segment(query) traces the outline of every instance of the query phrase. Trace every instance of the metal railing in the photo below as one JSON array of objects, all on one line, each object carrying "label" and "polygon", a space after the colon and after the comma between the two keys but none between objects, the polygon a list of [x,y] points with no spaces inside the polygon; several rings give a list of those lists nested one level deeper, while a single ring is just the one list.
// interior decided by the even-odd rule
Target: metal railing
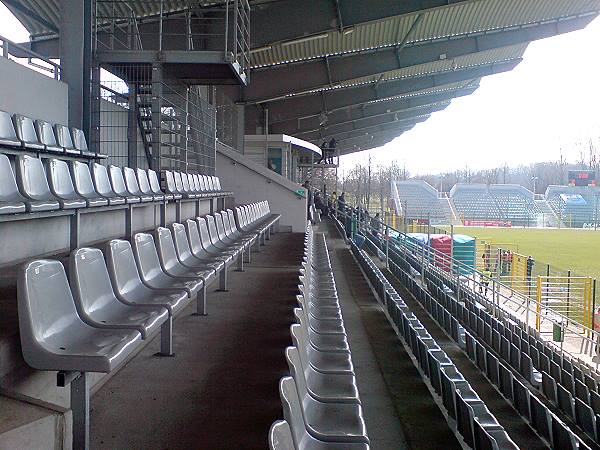
[{"label": "metal railing", "polygon": [[227,0],[223,3],[200,7],[198,1],[188,0],[175,1],[163,0],[139,0],[132,5],[126,0],[96,0],[94,10],[94,50],[99,51],[107,50],[124,51],[152,50],[157,51],[217,51],[223,53],[224,61],[237,65],[240,72],[247,76],[249,71],[250,19],[250,8],[248,0]]},{"label": "metal railing", "polygon": [[[595,288],[590,278],[567,281],[553,277],[537,276],[520,284],[507,285],[498,273],[479,270],[476,261],[466,263],[434,248],[427,243],[415,240],[407,234],[373,218],[364,219],[364,213],[346,205],[342,207],[332,204],[335,213],[345,224],[346,232],[352,237],[360,233],[389,269],[399,259],[410,263],[421,282],[425,284],[425,273],[432,274],[452,290],[460,302],[465,289],[476,294],[479,302],[497,317],[504,316],[515,322],[524,324],[526,329],[537,330],[541,338],[555,346],[558,350],[582,361],[590,366],[595,365],[597,371],[600,359],[597,354],[600,348],[600,334],[594,330],[594,306],[593,297]],[[558,307],[551,302],[565,298],[571,296],[573,312]],[[564,283],[576,283],[568,288]],[[572,314],[578,305],[577,314]]]},{"label": "metal railing", "polygon": [[0,56],[9,59],[39,72],[47,75],[57,80],[60,80],[61,74],[61,68],[60,64],[49,59],[4,37],[0,35]]}]

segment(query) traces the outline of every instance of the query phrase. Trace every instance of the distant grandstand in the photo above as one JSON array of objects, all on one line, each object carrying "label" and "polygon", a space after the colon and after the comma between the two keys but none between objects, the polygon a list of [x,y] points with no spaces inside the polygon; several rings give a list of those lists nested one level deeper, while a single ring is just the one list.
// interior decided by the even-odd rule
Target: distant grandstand
[{"label": "distant grandstand", "polygon": [[536,196],[533,192],[522,186],[513,184],[468,184],[458,183],[447,193],[439,191],[425,181],[419,180],[392,181],[392,198],[396,214],[408,221],[419,221],[438,225],[445,224],[520,226],[534,226],[587,228],[594,227],[598,220],[598,198],[600,194],[600,188],[593,186],[560,186],[552,185],[548,187],[545,194]]}]

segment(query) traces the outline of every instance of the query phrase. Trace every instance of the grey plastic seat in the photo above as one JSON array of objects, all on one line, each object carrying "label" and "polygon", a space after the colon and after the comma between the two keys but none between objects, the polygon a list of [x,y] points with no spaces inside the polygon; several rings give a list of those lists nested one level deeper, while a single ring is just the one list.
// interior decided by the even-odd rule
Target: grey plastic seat
[{"label": "grey plastic seat", "polygon": [[119,301],[113,291],[107,267],[101,250],[96,248],[80,248],[72,252],[70,259],[70,279],[76,307],[79,315],[83,321],[96,328],[119,329],[131,329],[139,331],[144,339],[153,334],[168,318],[168,310],[159,306],[135,306],[127,305]]},{"label": "grey plastic seat", "polygon": [[81,151],[75,148],[70,131],[68,127],[60,124],[54,124],[54,130],[56,138],[56,144],[63,149],[64,152],[68,155],[81,156]]},{"label": "grey plastic seat", "polygon": [[292,337],[295,347],[299,350],[301,358],[304,357],[307,362],[316,370],[322,373],[343,374],[353,374],[354,370],[350,353],[337,353],[320,351],[315,348],[309,343],[306,331],[299,324],[293,324],[290,329]]},{"label": "grey plastic seat", "polygon": [[331,334],[319,334],[315,332],[309,327],[307,327],[306,320],[302,317],[300,317],[299,324],[306,330],[309,342],[318,350],[323,351],[349,353],[350,351],[346,337],[340,334],[335,335]]},{"label": "grey plastic seat", "polygon": [[0,215],[22,213],[26,211],[25,203],[26,199],[19,193],[16,182],[9,159],[6,155],[0,153]]},{"label": "grey plastic seat", "polygon": [[28,117],[18,114],[13,115],[13,122],[18,139],[22,142],[22,146],[28,150],[37,151],[44,151],[44,144],[40,142],[32,119]]},{"label": "grey plastic seat", "polygon": [[0,147],[9,147],[18,148],[22,146],[22,142],[18,139],[13,122],[11,118],[10,114],[4,111],[0,110]]},{"label": "grey plastic seat", "polygon": [[78,315],[68,282],[64,268],[60,262],[51,260],[36,260],[23,265],[19,273],[18,286],[18,311],[21,342],[24,359],[31,367],[41,370],[66,370],[90,372],[109,372],[122,363],[135,348],[141,339],[141,334],[135,330],[114,330],[94,328],[83,322]]},{"label": "grey plastic seat", "polygon": [[149,182],[148,174],[145,170],[138,168],[136,172],[137,181],[141,195],[152,198],[155,201],[163,201],[165,198],[164,194],[158,194],[153,192]]},{"label": "grey plastic seat", "polygon": [[233,261],[235,254],[234,252],[226,252],[219,248],[213,245],[210,234],[208,228],[206,219],[202,217],[196,218],[201,241],[204,250],[210,255],[216,257],[223,260],[228,267]]},{"label": "grey plastic seat", "polygon": [[216,230],[217,228],[217,236],[220,242],[227,246],[229,248],[243,251],[246,246],[245,242],[228,237],[225,228],[224,220],[222,215],[219,211],[212,214],[212,218],[214,219]]},{"label": "grey plastic seat", "polygon": [[314,318],[311,314],[307,314],[306,310],[302,308],[294,308],[294,313],[298,321],[303,317],[311,330],[319,334],[333,334],[346,335],[344,325],[342,320],[319,320]]},{"label": "grey plastic seat", "polygon": [[150,288],[155,289],[170,289],[185,290],[191,298],[196,295],[203,289],[203,281],[199,278],[195,279],[191,279],[187,277],[181,278],[168,275],[162,269],[154,239],[151,234],[143,233],[138,233],[134,236],[133,243],[133,250],[137,266],[143,283]]},{"label": "grey plastic seat", "polygon": [[[309,395],[303,384],[298,382],[297,378],[293,378],[296,389],[305,426],[309,434],[319,440],[333,442],[363,443],[368,444],[369,440],[366,434],[366,429],[363,417],[361,405],[352,403],[327,403],[319,402]],[[284,412],[284,418],[287,419]]]},{"label": "grey plastic seat", "polygon": [[26,198],[25,203],[28,211],[33,212],[59,209],[59,203],[50,191],[43,165],[41,160],[27,155],[20,155],[16,157],[17,181],[20,193]]},{"label": "grey plastic seat", "polygon": [[205,193],[201,183],[201,178],[199,174],[193,174],[192,176],[195,188],[195,192],[202,198],[206,198],[207,194]]},{"label": "grey plastic seat", "polygon": [[140,203],[141,201],[140,197],[136,195],[131,194],[127,189],[123,175],[123,172],[121,168],[113,165],[109,165],[108,171],[112,189],[117,195],[125,198],[127,203]]},{"label": "grey plastic seat", "polygon": [[96,192],[88,165],[79,161],[71,161],[70,164],[72,179],[75,191],[79,196],[85,199],[88,207],[93,207],[106,206],[110,203],[108,199],[100,197],[98,193]]},{"label": "grey plastic seat", "polygon": [[169,275],[177,277],[187,277],[193,279],[201,278],[204,280],[212,277],[215,271],[202,265],[202,268],[193,268],[187,267],[181,263],[178,257],[171,231],[169,228],[159,227],[155,231],[155,236],[159,257],[163,271]]},{"label": "grey plastic seat", "polygon": [[208,264],[200,258],[195,257],[191,250],[190,244],[188,240],[186,229],[184,225],[179,223],[172,223],[169,227],[172,234],[173,242],[176,250],[177,258],[182,265],[192,270],[196,270],[199,269],[207,272],[211,272],[211,274],[207,280],[213,278],[217,271],[214,265]]},{"label": "grey plastic seat", "polygon": [[116,194],[111,185],[108,173],[107,168],[95,162],[92,167],[92,172],[95,191],[103,198],[107,199],[110,205],[122,205],[126,203],[126,199]]},{"label": "grey plastic seat", "polygon": [[124,167],[122,172],[124,177],[126,191],[129,195],[139,197],[141,202],[150,202],[154,200],[153,196],[150,194],[144,194],[141,190],[136,176],[136,172],[132,169],[128,167]]},{"label": "grey plastic seat", "polygon": [[189,185],[187,190],[185,187],[183,181],[182,173],[180,172],[174,171],[173,174],[175,184],[177,192],[179,192],[182,196],[182,198],[195,198],[195,196],[189,192]]},{"label": "grey plastic seat", "polygon": [[241,249],[237,246],[232,246],[221,241],[219,237],[219,233],[217,229],[215,218],[210,214],[205,216],[211,242],[213,246],[222,251],[226,251],[231,253],[236,256],[240,253]]},{"label": "grey plastic seat", "polygon": [[80,129],[76,128],[71,128],[70,130],[73,144],[76,150],[80,152],[82,156],[89,157],[106,157],[106,155],[99,155],[89,150],[84,132]]},{"label": "grey plastic seat", "polygon": [[57,198],[61,209],[72,209],[85,208],[87,204],[86,200],[79,195],[75,190],[71,177],[68,165],[65,161],[52,158],[48,160],[46,164],[50,190],[53,195]]},{"label": "grey plastic seat", "polygon": [[[294,448],[300,450],[369,450],[368,442],[348,442],[347,440],[329,441],[318,439],[314,436],[315,432],[309,432],[315,425],[307,425],[305,421],[305,415],[303,410],[303,406],[294,381],[293,377],[285,377],[280,380],[279,388],[284,417],[290,428],[295,447]],[[334,418],[336,413],[333,412]]]},{"label": "grey plastic seat", "polygon": [[137,268],[131,244],[125,240],[114,239],[108,242],[105,248],[106,261],[109,274],[115,294],[119,300],[126,304],[135,305],[158,306],[166,308],[171,316],[175,315],[189,303],[188,293],[184,290],[172,289],[150,288],[143,283]]},{"label": "grey plastic seat", "polygon": [[193,190],[189,183],[188,174],[181,172],[176,172],[175,175],[176,184],[180,182],[182,187],[182,192],[184,193],[184,197],[191,198],[198,198],[197,194]]},{"label": "grey plastic seat", "polygon": [[48,152],[57,153],[64,153],[64,149],[58,145],[56,139],[52,125],[50,123],[43,120],[35,120],[35,128],[38,135],[39,140],[44,146],[44,150]]},{"label": "grey plastic seat", "polygon": [[328,403],[349,403],[360,404],[356,382],[354,374],[327,374],[316,371],[310,364],[302,364],[302,359],[296,347],[288,347],[286,350],[286,357],[291,374],[294,378],[297,384],[306,384],[300,389],[306,389],[310,396],[321,402]]},{"label": "grey plastic seat", "polygon": [[204,248],[202,244],[198,228],[198,223],[192,219],[188,219],[185,224],[188,241],[190,245],[190,249],[194,257],[212,267],[218,272],[224,269],[225,265],[225,261],[224,260],[210,255]]},{"label": "grey plastic seat", "polygon": [[187,182],[189,186],[190,192],[192,193],[198,198],[202,197],[196,186],[194,179],[193,174],[189,173],[185,174],[182,175],[187,178]]},{"label": "grey plastic seat", "polygon": [[280,420],[273,423],[269,431],[269,450],[295,450],[296,448],[294,444],[290,428],[288,424],[285,420]]},{"label": "grey plastic seat", "polygon": [[232,230],[234,236],[248,240],[253,244],[256,242],[257,238],[256,234],[252,233],[245,233],[238,229],[237,225],[236,225],[234,213],[231,209],[227,209],[226,211],[228,215],[230,227]]},{"label": "grey plastic seat", "polygon": [[166,186],[166,194],[171,195],[176,199],[181,199],[183,196],[181,192],[177,188],[175,180],[174,172],[166,170],[164,172],[165,176]]},{"label": "grey plastic seat", "polygon": [[147,173],[152,193],[156,196],[163,196],[167,200],[172,200],[175,198],[179,198],[181,197],[176,197],[172,194],[165,193],[161,190],[159,181],[157,173],[153,169],[148,169]]}]

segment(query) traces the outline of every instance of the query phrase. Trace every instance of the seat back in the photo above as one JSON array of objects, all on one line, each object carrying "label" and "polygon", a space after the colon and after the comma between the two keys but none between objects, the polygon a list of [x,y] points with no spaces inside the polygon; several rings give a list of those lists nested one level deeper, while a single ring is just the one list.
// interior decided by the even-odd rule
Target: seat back
[{"label": "seat back", "polygon": [[150,185],[150,187],[153,193],[159,195],[163,195],[163,193],[160,187],[160,184],[157,173],[153,170],[148,168],[148,172],[147,172]]},{"label": "seat back", "polygon": [[219,240],[218,233],[216,226],[215,220],[213,216],[209,214],[205,216],[206,221],[210,238],[210,242],[214,245],[218,244]]},{"label": "seat back", "polygon": [[280,381],[279,387],[281,400],[283,408],[283,414],[284,418],[289,425],[291,430],[295,448],[297,449],[304,448],[300,445],[307,440],[314,440],[308,436],[304,421],[301,401],[293,377],[283,377]]},{"label": "seat back", "polygon": [[0,110],[0,139],[5,139],[10,141],[14,141],[18,140],[14,125],[11,118],[10,114],[4,111]]},{"label": "seat back", "polygon": [[186,219],[186,229],[187,235],[189,242],[191,251],[195,256],[202,257],[206,255],[206,253],[202,245],[198,228],[198,224],[195,220],[191,219]]},{"label": "seat back", "polygon": [[37,132],[39,140],[42,144],[53,147],[57,146],[56,138],[51,124],[43,120],[35,120],[35,128]]},{"label": "seat back", "polygon": [[94,311],[103,309],[113,301],[117,301],[115,297],[105,261],[101,250],[97,248],[80,248],[71,253],[70,260],[70,278],[72,290],[78,312],[82,317],[93,315]]},{"label": "seat back", "polygon": [[175,183],[176,191],[180,193],[185,193],[187,192],[184,188],[182,177],[180,172],[174,172],[173,174]]},{"label": "seat back", "polygon": [[116,292],[123,296],[127,296],[127,294],[138,287],[142,284],[131,245],[127,240],[114,239],[108,242],[106,249],[106,261],[112,285]]},{"label": "seat back", "polygon": [[55,124],[54,129],[56,136],[56,141],[59,146],[64,148],[68,150],[76,150],[68,127],[60,124]]},{"label": "seat back", "polygon": [[214,176],[216,177],[214,177],[215,181],[215,185],[217,189],[218,190],[222,190],[222,189],[219,177]]},{"label": "seat back", "polygon": [[95,162],[92,167],[93,181],[94,181],[95,189],[101,196],[108,197],[112,197],[116,195],[111,185],[108,173],[107,168]]},{"label": "seat back", "polygon": [[192,191],[189,183],[188,174],[184,173],[180,173],[181,181],[183,189],[183,193],[184,192],[189,194],[193,192]]},{"label": "seat back", "polygon": [[208,227],[206,219],[202,217],[197,217],[198,228],[202,245],[204,249],[208,249],[213,246]]},{"label": "seat back", "polygon": [[20,198],[16,181],[10,161],[6,155],[0,153],[0,201],[13,201]]},{"label": "seat back", "polygon": [[76,128],[71,128],[71,135],[74,147],[78,150],[84,152],[88,152],[88,147],[86,139],[84,132],[80,129]]},{"label": "seat back", "polygon": [[17,158],[18,183],[20,192],[27,197],[34,200],[46,200],[52,197],[41,159],[32,157],[28,155],[19,155]]},{"label": "seat back", "polygon": [[206,176],[207,186],[210,192],[215,191],[215,186],[214,188],[213,180],[211,176]]},{"label": "seat back", "polygon": [[270,450],[295,450],[295,446],[293,440],[290,428],[288,424],[285,420],[280,420],[273,423],[270,429],[269,434],[269,446]]},{"label": "seat back", "polygon": [[228,215],[230,226],[233,232],[235,233],[239,233],[238,227],[237,226],[235,220],[234,212],[230,209],[227,209],[226,211]]},{"label": "seat back", "polygon": [[159,258],[153,236],[147,233],[138,233],[134,236],[133,243],[133,250],[137,267],[141,278],[145,281],[151,280],[159,276],[162,272]]},{"label": "seat back", "polygon": [[33,120],[30,118],[16,113],[13,117],[14,121],[13,121],[18,138],[26,144],[35,144],[42,145],[39,139],[35,129]]},{"label": "seat back", "polygon": [[171,226],[174,245],[178,256],[180,261],[186,261],[193,260],[193,256],[191,250],[188,240],[186,230],[184,225],[179,223],[172,223]]},{"label": "seat back", "polygon": [[88,198],[97,198],[98,194],[96,193],[88,165],[79,161],[71,161],[71,174],[75,192],[76,192],[83,197]]},{"label": "seat back", "polygon": [[63,265],[59,261],[51,260],[33,260],[22,266],[19,273],[17,294],[18,298],[18,315],[22,350],[25,361],[32,367],[43,370],[48,368],[38,366],[35,361],[37,350],[40,346],[54,352],[64,348],[64,343],[60,342],[64,337],[64,333],[74,322],[80,322]]},{"label": "seat back", "polygon": [[68,165],[65,161],[52,158],[47,163],[47,173],[50,183],[49,183],[52,194],[60,198],[72,198],[77,196],[70,174]]},{"label": "seat back", "polygon": [[158,254],[164,268],[168,273],[173,268],[179,265],[179,262],[175,248],[171,232],[168,228],[158,227],[156,230]]},{"label": "seat back", "polygon": [[137,168],[136,171],[137,179],[140,192],[146,195],[153,195],[153,192],[151,188],[150,183],[147,172],[143,169]]},{"label": "seat back", "polygon": [[127,197],[128,193],[126,187],[122,169],[119,167],[110,164],[109,169],[109,175],[113,191],[118,195],[123,197]]},{"label": "seat back", "polygon": [[139,186],[135,172],[132,168],[124,167],[123,170],[125,185],[127,192],[133,195],[140,195],[142,194]]},{"label": "seat back", "polygon": [[197,174],[197,181],[201,192],[207,192],[204,175],[199,174],[198,176]]},{"label": "seat back", "polygon": [[192,174],[188,173],[187,176],[187,178],[189,186],[191,192],[196,193],[197,193],[196,184],[195,186],[194,178]]},{"label": "seat back", "polygon": [[234,239],[234,232],[231,226],[228,213],[228,212],[224,210],[220,212],[220,213],[223,223],[225,235],[231,239]]},{"label": "seat back", "polygon": [[167,192],[171,194],[175,194],[179,193],[175,181],[175,177],[173,172],[169,171],[165,171],[166,189]]},{"label": "seat back", "polygon": [[223,241],[226,237],[225,232],[223,219],[220,212],[215,212],[213,214],[217,231],[217,233],[219,240]]},{"label": "seat back", "polygon": [[196,192],[201,193],[202,191],[201,185],[200,182],[200,177],[198,174],[194,174],[193,176],[194,184],[196,191]]}]

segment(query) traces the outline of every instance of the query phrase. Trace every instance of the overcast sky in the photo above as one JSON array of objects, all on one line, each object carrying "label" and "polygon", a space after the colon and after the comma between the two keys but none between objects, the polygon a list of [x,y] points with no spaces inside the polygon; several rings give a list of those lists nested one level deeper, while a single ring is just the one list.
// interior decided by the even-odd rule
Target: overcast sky
[{"label": "overcast sky", "polygon": [[[513,166],[539,161],[558,160],[561,150],[568,161],[575,162],[578,155],[578,143],[586,142],[591,138],[600,143],[600,19],[596,19],[586,29],[533,43],[527,49],[522,63],[510,72],[483,78],[479,89],[472,95],[456,99],[445,110],[434,113],[430,119],[420,124],[385,146],[368,152],[361,152],[342,158],[342,169],[347,170],[358,163],[365,163],[370,153],[374,164],[396,161],[413,174],[446,172],[467,167],[474,170],[507,164]],[[15,41],[28,40],[28,33],[0,2],[0,34]]]}]

